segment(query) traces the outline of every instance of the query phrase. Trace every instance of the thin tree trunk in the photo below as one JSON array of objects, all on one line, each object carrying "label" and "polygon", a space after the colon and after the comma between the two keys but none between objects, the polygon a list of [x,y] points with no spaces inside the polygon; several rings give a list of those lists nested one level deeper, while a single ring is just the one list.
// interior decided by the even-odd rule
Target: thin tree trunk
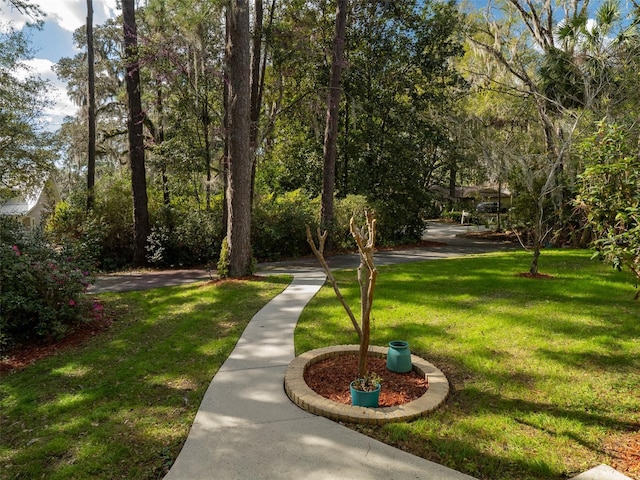
[{"label": "thin tree trunk", "polygon": [[[158,114],[156,140],[157,145],[161,145],[164,141],[164,107],[162,91],[162,84],[159,78],[156,78],[156,107]],[[161,163],[161,177],[163,197],[163,205],[168,208],[171,203],[167,172],[166,171],[166,163],[164,158]]]},{"label": "thin tree trunk", "polygon": [[234,278],[251,274],[251,249],[250,238],[251,216],[251,172],[252,168],[250,142],[251,121],[250,116],[250,52],[249,9],[247,0],[232,0],[229,9],[229,40],[227,45],[229,84],[229,169],[227,193],[228,213],[227,237],[229,249],[229,275]]},{"label": "thin tree trunk", "polygon": [[129,109],[128,118],[129,155],[131,168],[134,226],[134,241],[133,263],[136,267],[146,264],[146,245],[150,230],[146,184],[145,159],[143,129],[144,114],[141,103],[139,64],[137,57],[137,29],[135,21],[135,0],[122,0],[124,41],[126,63],[126,83]]},{"label": "thin tree trunk", "polygon": [[251,197],[253,202],[254,196],[255,174],[256,170],[257,154],[257,142],[259,126],[260,108],[261,110],[260,99],[261,57],[263,28],[263,0],[255,0],[254,5],[254,21],[253,44],[251,56],[251,96],[250,115],[251,119],[250,140],[252,164],[251,181]]},{"label": "thin tree trunk", "polygon": [[332,232],[333,214],[333,199],[335,187],[335,179],[336,157],[339,114],[339,106],[341,95],[341,78],[346,28],[347,8],[347,0],[337,0],[336,22],[329,87],[327,98],[327,109],[323,156],[323,185],[322,189],[320,222],[321,228]]},{"label": "thin tree trunk", "polygon": [[87,211],[93,210],[95,200],[95,191],[94,193],[95,181],[96,153],[96,117],[95,94],[95,80],[94,49],[93,45],[94,41],[93,28],[93,5],[92,0],[87,0],[87,21],[86,25],[87,41],[88,82],[88,151],[87,174]]}]

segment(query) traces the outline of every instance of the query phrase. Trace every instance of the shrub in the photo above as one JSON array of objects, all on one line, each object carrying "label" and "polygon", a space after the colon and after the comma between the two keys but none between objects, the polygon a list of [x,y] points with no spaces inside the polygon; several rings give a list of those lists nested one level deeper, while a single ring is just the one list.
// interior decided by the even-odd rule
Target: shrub
[{"label": "shrub", "polygon": [[313,207],[315,203],[298,190],[278,195],[274,194],[268,194],[261,197],[254,207],[252,223],[252,243],[254,256],[261,261],[274,260],[301,256],[310,253],[306,238],[306,225],[312,226],[317,225],[317,209]]},{"label": "shrub", "polygon": [[221,196],[213,202],[211,211],[186,208],[182,211],[174,208],[161,217],[165,220],[158,223],[152,227],[152,231],[148,239],[147,254],[147,260],[153,265],[159,267],[183,267],[203,265],[217,261],[222,243],[222,200]]},{"label": "shrub", "polygon": [[72,256],[68,248],[53,248],[40,232],[27,232],[14,221],[1,218],[0,226],[0,346],[8,347],[30,340],[59,336],[66,332],[69,326],[76,324],[87,317],[90,307],[84,293],[92,280],[90,272],[86,268],[86,262],[81,258]]},{"label": "shrub", "polygon": [[364,214],[365,210],[370,209],[370,206],[365,196],[361,195],[348,195],[344,198],[336,199],[334,206],[334,229],[333,240],[335,247],[339,250],[353,250],[355,244],[352,236],[350,232],[350,220],[353,216],[356,225],[361,226],[366,225],[366,219]]}]

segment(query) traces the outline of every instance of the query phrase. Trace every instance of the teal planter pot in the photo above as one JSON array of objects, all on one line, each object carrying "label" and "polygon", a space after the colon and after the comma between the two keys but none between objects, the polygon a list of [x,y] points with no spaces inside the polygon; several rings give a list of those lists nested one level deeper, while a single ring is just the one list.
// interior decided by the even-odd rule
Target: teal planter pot
[{"label": "teal planter pot", "polygon": [[387,368],[391,371],[398,373],[406,373],[411,371],[412,369],[411,355],[408,342],[397,340],[389,342],[389,346],[387,354]]},{"label": "teal planter pot", "polygon": [[355,389],[354,384],[358,381],[354,381],[350,383],[350,388],[352,403],[352,405],[357,406],[370,407],[377,408],[379,404],[379,398],[381,387],[379,383],[376,390],[368,392]]}]

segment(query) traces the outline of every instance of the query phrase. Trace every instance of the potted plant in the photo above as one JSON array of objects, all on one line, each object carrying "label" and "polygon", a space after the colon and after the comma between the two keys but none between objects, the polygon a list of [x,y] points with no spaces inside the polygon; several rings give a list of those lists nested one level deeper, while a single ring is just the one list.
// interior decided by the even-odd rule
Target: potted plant
[{"label": "potted plant", "polygon": [[369,372],[364,377],[353,380],[350,384],[350,389],[353,405],[367,407],[378,407],[379,403],[379,396],[381,389],[382,378],[375,372]]},{"label": "potted plant", "polygon": [[370,340],[370,321],[373,297],[377,276],[377,270],[373,262],[373,256],[376,234],[376,219],[372,212],[366,211],[366,230],[355,225],[354,216],[350,221],[350,231],[356,243],[360,257],[360,262],[357,272],[361,295],[361,314],[360,323],[358,321],[338,288],[337,283],[324,257],[324,247],[328,234],[327,230],[322,233],[318,227],[318,244],[317,247],[307,225],[307,240],[314,254],[323,268],[335,292],[351,321],[357,333],[359,340],[358,371],[355,382],[362,384],[361,380],[366,379],[370,376],[367,367],[367,359]]}]

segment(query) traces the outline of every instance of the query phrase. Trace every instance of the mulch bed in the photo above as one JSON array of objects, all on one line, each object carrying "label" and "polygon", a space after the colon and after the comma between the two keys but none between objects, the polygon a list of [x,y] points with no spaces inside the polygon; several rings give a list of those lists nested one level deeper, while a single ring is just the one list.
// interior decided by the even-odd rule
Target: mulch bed
[{"label": "mulch bed", "polygon": [[[354,355],[342,355],[322,360],[308,367],[305,373],[304,378],[308,386],[314,391],[320,395],[336,402],[351,405],[351,399],[349,385],[357,376],[358,357]],[[369,355],[368,360],[368,368],[370,372],[374,372],[382,377],[382,387],[379,400],[379,407],[388,407],[406,404],[422,396],[428,390],[428,381],[413,371],[406,373],[397,373],[389,371],[386,367],[386,359]]]},{"label": "mulch bed", "polygon": [[51,339],[43,341],[35,341],[21,345],[3,354],[0,358],[0,374],[5,374],[12,371],[21,369],[42,359],[52,355],[57,352],[82,345],[91,338],[100,334],[106,330],[112,325],[113,321],[110,317],[106,315],[100,310],[95,310],[92,314],[92,318],[88,321],[76,326],[71,330],[62,339]]}]

